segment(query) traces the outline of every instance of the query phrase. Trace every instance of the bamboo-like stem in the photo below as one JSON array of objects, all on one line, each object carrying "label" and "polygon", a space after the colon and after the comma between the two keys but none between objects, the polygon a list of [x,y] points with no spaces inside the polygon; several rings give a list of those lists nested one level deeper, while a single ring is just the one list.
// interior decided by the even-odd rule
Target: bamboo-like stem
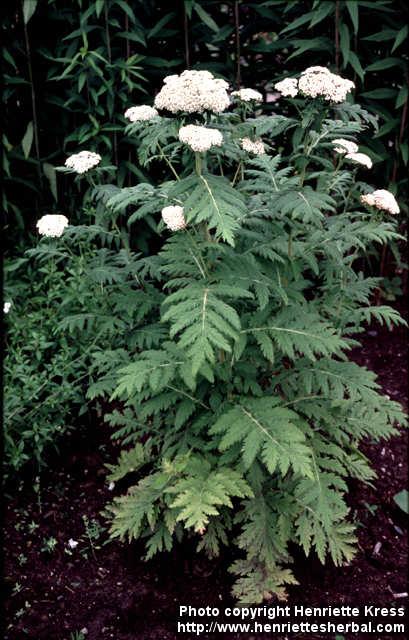
[{"label": "bamboo-like stem", "polygon": [[241,56],[240,37],[240,25],[239,4],[239,0],[236,0],[234,6],[235,35],[236,53],[236,80],[237,88],[240,89],[241,83],[241,69],[240,60]]},{"label": "bamboo-like stem", "polygon": [[[130,51],[130,42],[127,36],[125,40],[126,46],[126,57],[127,61],[129,59],[131,54]],[[129,18],[128,14],[125,14],[125,32],[128,33],[129,29]],[[128,188],[129,186],[130,188],[132,179],[130,170],[128,170],[128,174],[127,178]],[[128,154],[128,162],[131,163],[132,158],[131,151],[129,151]]]},{"label": "bamboo-like stem", "polygon": [[[126,56],[127,60],[129,59],[130,55],[130,42],[127,36],[125,40],[126,46]],[[125,30],[128,34],[129,28],[129,18],[128,14],[125,14]]]},{"label": "bamboo-like stem", "polygon": [[[104,5],[105,26],[106,42],[108,58],[109,63],[112,64],[112,52],[110,34],[108,14],[108,0],[105,0]],[[116,165],[118,165],[118,149],[117,134],[115,131],[113,134],[113,140],[114,156]]]},{"label": "bamboo-like stem", "polygon": [[184,4],[184,35],[185,57],[185,61],[186,69],[190,69],[190,58],[189,37],[189,29],[188,16],[186,11],[185,2]]},{"label": "bamboo-like stem", "polygon": [[24,32],[25,44],[28,67],[30,86],[31,92],[32,114],[33,119],[34,141],[37,163],[37,168],[40,184],[42,187],[42,178],[40,157],[39,136],[38,119],[37,115],[35,87],[34,86],[31,53],[31,49],[27,25],[23,18]]},{"label": "bamboo-like stem", "polygon": [[339,0],[336,0],[335,7],[335,64],[337,73],[339,73],[340,50],[339,33],[340,11]]},{"label": "bamboo-like stem", "polygon": [[110,33],[109,28],[108,13],[108,9],[107,0],[105,0],[104,5],[105,27],[106,41],[108,57],[109,62],[112,63],[112,53],[111,48]]}]

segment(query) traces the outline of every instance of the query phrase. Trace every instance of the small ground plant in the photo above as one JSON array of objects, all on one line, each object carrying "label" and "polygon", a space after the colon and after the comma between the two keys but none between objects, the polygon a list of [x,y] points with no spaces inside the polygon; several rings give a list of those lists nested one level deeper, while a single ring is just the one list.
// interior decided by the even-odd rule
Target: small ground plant
[{"label": "small ground plant", "polygon": [[[367,435],[376,440],[390,436],[403,418],[401,407],[381,394],[372,373],[348,360],[348,351],[372,317],[389,325],[403,320],[388,306],[371,306],[371,295],[380,282],[358,271],[359,260],[373,243],[386,243],[398,237],[392,216],[400,210],[390,191],[375,190],[365,180],[373,161],[358,149],[358,135],[364,128],[376,126],[376,120],[349,99],[353,83],[316,66],[277,84],[276,89],[289,101],[294,117],[263,113],[261,94],[248,88],[229,93],[227,83],[202,70],[167,77],[154,106],[131,107],[125,114],[130,121],[125,133],[136,140],[140,164],[151,169],[152,181],[125,188],[95,184],[96,153],[83,152],[68,159],[67,168],[92,182],[96,216],[91,225],[67,229],[74,241],[78,232],[94,237],[93,261],[110,285],[108,303],[118,328],[117,342],[109,349],[95,350],[95,379],[88,396],[116,400],[106,418],[115,429],[114,437],[125,445],[117,464],[110,468],[109,481],[116,482],[127,476],[134,483],[108,507],[113,538],[145,540],[147,558],[172,547],[174,541],[196,536],[198,549],[214,558],[226,544],[236,546],[234,596],[244,602],[259,602],[274,595],[285,599],[285,585],[296,582],[291,569],[290,543],[300,545],[307,555],[314,550],[323,563],[330,556],[337,566],[353,558],[356,539],[345,499],[348,477],[370,482],[375,476],[358,445]],[[147,225],[159,235],[158,249],[134,251]]]}]

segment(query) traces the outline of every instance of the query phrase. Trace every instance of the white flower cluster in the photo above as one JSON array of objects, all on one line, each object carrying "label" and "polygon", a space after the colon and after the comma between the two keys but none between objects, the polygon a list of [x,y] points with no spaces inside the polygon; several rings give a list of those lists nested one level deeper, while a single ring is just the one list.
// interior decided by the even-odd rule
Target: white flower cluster
[{"label": "white flower cluster", "polygon": [[186,227],[186,221],[184,215],[184,211],[183,207],[176,205],[172,205],[163,208],[161,212],[162,218],[164,222],[168,229],[175,231],[182,229]]},{"label": "white flower cluster", "polygon": [[347,160],[350,160],[355,163],[360,164],[370,169],[373,165],[372,160],[367,154],[361,153],[358,152],[358,145],[351,141],[342,138],[331,141],[333,142],[331,143],[337,145],[334,150],[338,153],[343,154]]},{"label": "white flower cluster", "polygon": [[206,110],[212,111],[218,113],[223,111],[230,105],[230,100],[227,92],[228,84],[225,80],[215,78],[211,72],[205,71],[186,70],[180,75],[175,75],[167,76],[164,80],[164,85],[155,98],[154,103],[158,109],[165,109],[173,113],[182,112],[192,113],[196,112],[201,113]]},{"label": "white flower cluster", "polygon": [[294,78],[287,78],[279,82],[274,85],[275,89],[280,92],[283,96],[288,97],[295,97],[298,93],[298,80]]},{"label": "white flower cluster", "polygon": [[341,138],[332,140],[332,144],[337,145],[334,150],[335,151],[340,154],[355,153],[358,151],[358,145],[352,141]]},{"label": "white flower cluster", "polygon": [[258,103],[262,102],[263,98],[261,93],[251,88],[242,88],[242,89],[235,91],[231,93],[232,96],[236,96],[244,102],[249,102],[254,101]]},{"label": "white flower cluster", "polygon": [[349,153],[345,155],[345,159],[350,160],[355,163],[358,164],[362,165],[369,169],[373,166],[372,160],[367,154],[361,153]]},{"label": "white flower cluster", "polygon": [[159,115],[158,114],[158,111],[153,107],[146,105],[139,106],[135,106],[127,109],[124,116],[132,122],[143,121],[148,121]]},{"label": "white flower cluster", "polygon": [[86,172],[92,168],[98,165],[101,160],[101,156],[99,154],[89,151],[81,151],[80,153],[74,154],[67,158],[65,162],[65,166],[69,168],[74,170],[77,174],[82,174]]},{"label": "white flower cluster", "polygon": [[399,206],[393,194],[386,190],[376,190],[372,193],[360,196],[361,202],[370,206],[374,206],[378,209],[384,210],[392,214],[398,214],[400,210]]},{"label": "white flower cluster", "polygon": [[188,126],[181,127],[179,131],[179,140],[189,146],[194,152],[203,152],[208,150],[213,146],[221,146],[223,141],[223,137],[220,131],[202,126],[196,125],[186,125]]},{"label": "white flower cluster", "polygon": [[67,226],[69,222],[67,218],[63,215],[58,215],[46,215],[39,219],[36,225],[38,229],[39,234],[49,237],[60,237]]},{"label": "white flower cluster", "polygon": [[241,141],[241,145],[244,150],[248,152],[252,153],[256,155],[261,155],[265,154],[265,149],[263,141],[260,139],[253,141],[248,138],[242,138]]},{"label": "white flower cluster", "polygon": [[287,78],[273,86],[285,96],[295,97],[299,93],[312,98],[322,97],[326,100],[336,103],[340,103],[344,101],[348,92],[350,92],[355,86],[353,82],[331,72],[325,67],[316,66],[308,68],[302,72],[298,81],[293,78]]},{"label": "white flower cluster", "polygon": [[8,314],[12,305],[12,303],[10,302],[4,302],[3,309],[4,314]]},{"label": "white flower cluster", "polygon": [[332,73],[325,67],[316,66],[310,67],[303,71],[298,81],[298,88],[301,93],[312,98],[322,97],[326,100],[336,103],[341,103],[345,101],[347,95],[355,86],[353,82],[342,77]]}]

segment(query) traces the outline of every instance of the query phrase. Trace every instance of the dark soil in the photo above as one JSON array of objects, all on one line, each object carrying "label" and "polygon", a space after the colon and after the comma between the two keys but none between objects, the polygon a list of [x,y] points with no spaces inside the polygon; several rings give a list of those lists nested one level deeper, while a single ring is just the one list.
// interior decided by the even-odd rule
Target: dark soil
[{"label": "dark soil", "polygon": [[[185,546],[147,563],[141,561],[142,547],[138,544],[105,543],[108,534],[94,526],[106,527],[101,512],[111,496],[105,477],[104,463],[115,457],[107,429],[97,426],[93,433],[79,433],[73,437],[66,451],[43,476],[40,491],[34,491],[23,483],[18,488],[8,488],[5,513],[5,574],[7,597],[5,608],[5,640],[74,640],[76,632],[86,628],[85,640],[169,640],[177,638],[176,624],[178,605],[185,604],[196,606],[231,604],[229,593],[231,585],[226,559],[212,563],[195,555]],[[378,474],[374,489],[357,483],[352,485],[349,500],[354,517],[359,521],[359,553],[348,566],[337,568],[328,563],[324,568],[315,557],[306,558],[297,554],[294,571],[301,586],[290,587],[288,604],[325,605],[358,604],[404,605],[407,601],[407,524],[405,517],[394,502],[393,496],[407,485],[407,454],[406,433],[378,444],[365,443],[364,450]],[[407,407],[407,338],[404,329],[396,329],[391,333],[379,327],[371,327],[362,339],[363,347],[354,349],[353,360],[377,372],[384,392]],[[84,515],[94,529],[93,550],[86,532]],[[47,551],[46,545],[50,538],[56,540],[55,549]],[[68,544],[70,537],[79,545],[70,551]],[[354,638],[375,637],[354,634]],[[237,633],[223,637],[238,638]],[[383,635],[385,639],[399,636]],[[182,637],[196,637],[185,633]]]}]

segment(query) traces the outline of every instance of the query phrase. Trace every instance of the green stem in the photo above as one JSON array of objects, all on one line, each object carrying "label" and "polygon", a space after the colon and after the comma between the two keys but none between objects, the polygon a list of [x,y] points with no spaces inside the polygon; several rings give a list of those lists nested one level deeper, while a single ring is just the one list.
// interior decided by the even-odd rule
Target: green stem
[{"label": "green stem", "polygon": [[201,176],[202,172],[202,158],[200,154],[196,152],[195,155],[195,168],[197,175]]},{"label": "green stem", "polygon": [[164,151],[159,142],[158,143],[158,147],[161,153],[161,156],[165,161],[170,169],[177,180],[178,181],[180,181],[180,177],[174,167],[172,163],[169,159],[164,152]]},{"label": "green stem", "polygon": [[242,161],[240,161],[238,165],[232,181],[231,185],[234,186],[238,177],[240,170],[242,166]]}]

